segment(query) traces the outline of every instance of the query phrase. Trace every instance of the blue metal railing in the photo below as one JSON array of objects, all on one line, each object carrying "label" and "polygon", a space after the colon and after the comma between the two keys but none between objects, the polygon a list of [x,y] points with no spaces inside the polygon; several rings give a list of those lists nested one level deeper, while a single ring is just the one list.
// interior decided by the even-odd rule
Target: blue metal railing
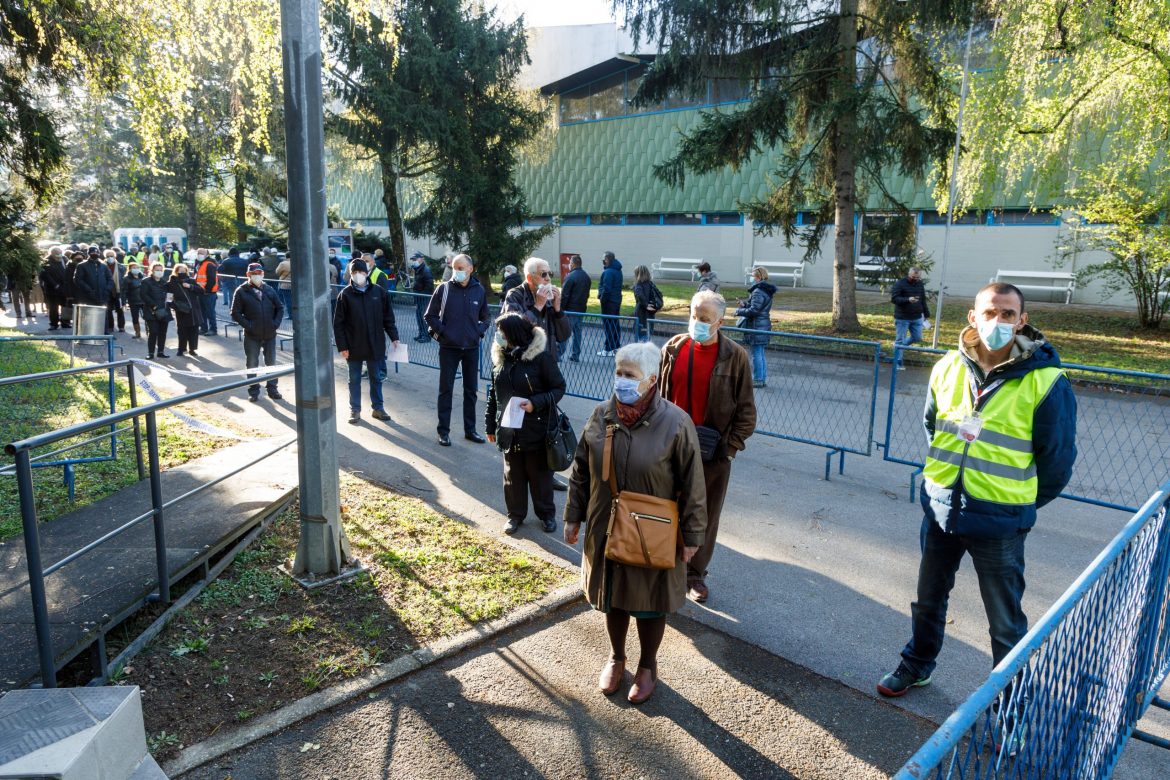
[{"label": "blue metal railing", "polygon": [[1168,481],[1153,495],[1047,613],[994,670],[988,680],[965,701],[896,775],[897,780],[972,778],[1109,778],[1130,735],[1167,748],[1170,743],[1134,728],[1150,705],[1170,709],[1156,694],[1170,670],[1170,522],[1170,485]]},{"label": "blue metal railing", "polygon": [[[1170,375],[1065,363],[1064,369],[1076,388],[1078,457],[1071,481],[1061,496],[1072,500],[1133,513],[1144,498],[1145,485],[1156,484],[1170,469]],[[922,414],[928,390],[930,367],[945,350],[911,347],[901,349],[908,369],[891,372],[884,442],[879,444],[885,460],[915,467],[911,476],[910,499],[915,500],[915,476],[921,472],[926,445]]]}]

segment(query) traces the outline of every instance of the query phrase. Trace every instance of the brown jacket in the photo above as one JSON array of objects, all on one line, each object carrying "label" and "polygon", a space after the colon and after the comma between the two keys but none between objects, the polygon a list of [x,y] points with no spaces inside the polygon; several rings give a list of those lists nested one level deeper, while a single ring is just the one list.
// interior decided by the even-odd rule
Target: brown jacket
[{"label": "brown jacket", "polygon": [[695,429],[689,418],[676,406],[656,396],[640,421],[631,430],[619,422],[613,398],[597,406],[582,431],[574,460],[564,517],[566,522],[585,522],[582,565],[585,594],[593,607],[607,612],[610,606],[631,611],[675,612],[686,600],[686,565],[679,556],[676,567],[669,570],[655,570],[618,564],[605,559],[605,546],[612,494],[601,468],[607,426],[614,425],[613,460],[619,488],[666,498],[677,497],[684,542],[688,546],[699,546],[704,542],[707,523],[705,485]]},{"label": "brown jacket", "polygon": [[[718,336],[718,352],[708,388],[708,399],[703,425],[719,431],[721,438],[719,455],[732,458],[746,447],[746,439],[752,435],[756,426],[756,412],[749,359],[743,348],[720,332]],[[660,394],[668,400],[672,397],[671,375],[677,358],[691,339],[686,333],[673,336],[663,347],[658,384]]]}]

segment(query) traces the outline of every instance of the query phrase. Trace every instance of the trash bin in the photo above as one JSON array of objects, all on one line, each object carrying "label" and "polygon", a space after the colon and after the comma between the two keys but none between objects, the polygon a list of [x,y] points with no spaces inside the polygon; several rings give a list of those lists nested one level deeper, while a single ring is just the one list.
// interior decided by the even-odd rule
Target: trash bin
[{"label": "trash bin", "polygon": [[[74,305],[74,335],[83,336],[101,336],[105,335],[106,313],[106,307],[93,305],[78,304]],[[84,340],[79,343],[90,345],[103,345],[105,340]]]}]

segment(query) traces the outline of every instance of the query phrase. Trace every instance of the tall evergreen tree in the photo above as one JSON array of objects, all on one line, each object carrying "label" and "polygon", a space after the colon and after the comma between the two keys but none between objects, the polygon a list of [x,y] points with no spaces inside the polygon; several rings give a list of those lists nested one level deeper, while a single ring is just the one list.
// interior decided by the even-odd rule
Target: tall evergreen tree
[{"label": "tall evergreen tree", "polygon": [[[778,229],[790,244],[798,236],[810,260],[817,255],[826,228],[835,225],[832,328],[845,334],[859,331],[855,299],[854,216],[871,193],[878,193],[892,208],[902,205],[883,187],[883,175],[894,171],[924,179],[934,162],[943,173],[954,138],[955,87],[944,66],[949,46],[969,24],[976,0],[833,0],[814,4],[801,0],[614,0],[623,9],[635,39],[654,41],[662,50],[640,87],[635,100],[657,102],[673,92],[703,93],[710,78],[748,82],[752,88],[752,100],[733,109],[708,111],[695,129],[683,135],[675,153],[656,167],[656,175],[673,186],[684,186],[686,173],[706,174],[726,167],[737,168],[760,154],[773,159],[772,190],[739,205],[766,233]],[[817,225],[801,233],[796,217],[802,208],[817,212]]]}]

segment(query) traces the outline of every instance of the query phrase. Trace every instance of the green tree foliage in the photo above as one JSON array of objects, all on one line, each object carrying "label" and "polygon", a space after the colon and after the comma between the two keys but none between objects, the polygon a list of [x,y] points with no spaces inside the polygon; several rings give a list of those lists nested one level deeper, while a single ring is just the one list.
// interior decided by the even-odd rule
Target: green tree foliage
[{"label": "green tree foliage", "polygon": [[66,152],[59,135],[51,99],[87,83],[101,89],[116,83],[120,62],[116,36],[120,26],[106,3],[87,0],[28,0],[0,3],[0,56],[5,64],[0,69],[0,165],[26,187],[38,205],[57,193],[62,185],[58,175],[65,163]]},{"label": "green tree foliage", "polygon": [[[859,329],[854,291],[854,215],[872,193],[897,208],[898,200],[883,189],[883,175],[894,171],[924,178],[934,165],[943,171],[954,137],[954,68],[949,64],[958,30],[966,30],[975,0],[839,0],[819,4],[794,0],[617,0],[636,39],[654,41],[662,50],[639,89],[636,100],[657,102],[673,92],[704,93],[708,79],[727,79],[752,85],[752,100],[738,108],[705,112],[702,123],[681,138],[677,151],[655,168],[658,176],[671,185],[684,186],[686,173],[706,174],[729,166],[734,169],[763,154],[774,162],[771,190],[739,205],[768,233],[778,229],[789,243],[798,238],[814,260],[827,227],[835,224],[833,328],[849,334]],[[817,227],[798,231],[796,214],[804,208],[818,212]]]},{"label": "green tree foliage", "polygon": [[42,259],[42,255],[36,246],[32,223],[25,200],[13,191],[0,193],[0,272],[17,280],[21,286],[28,288],[35,282]]}]

